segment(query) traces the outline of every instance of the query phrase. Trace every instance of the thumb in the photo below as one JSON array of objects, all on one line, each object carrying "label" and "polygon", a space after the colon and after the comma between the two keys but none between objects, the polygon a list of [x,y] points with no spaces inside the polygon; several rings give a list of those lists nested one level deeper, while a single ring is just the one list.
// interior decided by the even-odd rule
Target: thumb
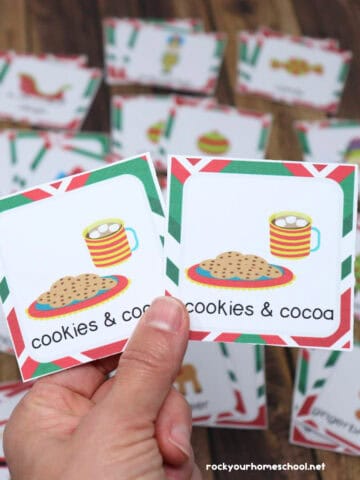
[{"label": "thumb", "polygon": [[187,345],[189,329],[189,318],[185,307],[180,301],[170,297],[160,297],[155,300],[142,317],[127,346],[121,357],[112,388],[108,398],[115,405],[112,411],[116,411],[121,418],[135,418],[144,420],[155,421],[159,411],[168,394],[174,380],[180,368]]}]

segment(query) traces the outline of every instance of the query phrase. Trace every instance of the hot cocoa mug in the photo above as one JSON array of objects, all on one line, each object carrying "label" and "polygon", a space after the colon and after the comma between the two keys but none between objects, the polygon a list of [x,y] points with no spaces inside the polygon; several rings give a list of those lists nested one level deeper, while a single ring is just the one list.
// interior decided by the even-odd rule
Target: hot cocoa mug
[{"label": "hot cocoa mug", "polygon": [[[269,219],[270,231],[270,250],[272,255],[277,257],[293,259],[299,259],[307,257],[310,253],[317,251],[320,247],[320,240],[321,236],[320,232],[317,228],[312,226],[312,218],[305,214],[299,212],[289,211],[283,211],[272,215]],[[312,230],[316,233],[317,237],[316,246],[311,249],[311,244]]]},{"label": "hot cocoa mug", "polygon": [[[122,263],[131,257],[133,251],[137,249],[139,245],[137,234],[133,228],[125,227],[123,220],[110,218],[96,222],[87,227],[83,232],[83,236],[95,266],[100,268],[114,266]],[[130,232],[133,236],[134,244],[131,248],[127,233]]]}]

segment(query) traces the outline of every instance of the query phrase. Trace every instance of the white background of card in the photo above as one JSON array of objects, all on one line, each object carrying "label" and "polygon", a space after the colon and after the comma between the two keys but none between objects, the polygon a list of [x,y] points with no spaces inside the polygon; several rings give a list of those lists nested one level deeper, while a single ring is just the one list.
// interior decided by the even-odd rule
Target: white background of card
[{"label": "white background of card", "polygon": [[[325,105],[331,103],[336,99],[334,92],[339,89],[340,85],[337,80],[343,60],[341,55],[321,49],[310,48],[303,45],[297,44],[280,39],[269,38],[264,42],[256,66],[251,70],[252,76],[250,84],[252,89],[265,91],[291,102],[293,98],[313,103],[317,105]],[[300,75],[296,76],[288,73],[284,68],[271,69],[271,61],[275,59],[282,62],[288,62],[292,58],[300,58],[307,61],[311,65],[322,64],[324,73],[320,75],[314,72],[310,72],[305,75]]]},{"label": "white background of card", "polygon": [[[251,175],[217,174],[195,174],[184,184],[182,241],[180,265],[180,294],[183,301],[215,302],[217,298],[237,303],[256,305],[256,314],[251,317],[228,317],[205,314],[191,314],[192,329],[203,330],[287,335],[327,336],[336,331],[339,323],[340,267],[340,243],[342,228],[342,213],[343,195],[339,186],[334,181],[317,178],[304,178]],[[293,284],[269,290],[248,290],[216,289],[196,284],[186,278],[184,270],[195,264],[229,250],[235,250],[264,257],[269,263],[287,267],[297,276]],[[314,226],[320,229],[322,238],[321,248],[303,260],[280,259],[270,255],[269,238],[269,216],[284,210],[302,212],[312,216]],[[263,318],[258,315],[265,301],[270,301],[275,312],[284,306],[290,306],[334,308],[335,321],[297,319]]]},{"label": "white background of card", "polygon": [[131,60],[128,66],[128,76],[132,79],[150,83],[156,81],[157,84],[172,84],[178,88],[190,88],[196,90],[200,90],[204,88],[208,79],[213,75],[210,71],[211,67],[218,64],[219,60],[214,58],[214,54],[216,46],[216,39],[214,35],[205,33],[187,34],[180,34],[184,40],[183,44],[179,47],[179,62],[172,68],[171,72],[166,74],[162,72],[162,58],[167,49],[168,43],[168,38],[175,33],[170,29],[160,29],[159,27],[145,26],[139,30],[137,41],[131,55]]},{"label": "white background of card", "polygon": [[[68,63],[40,60],[31,58],[15,58],[12,63],[6,76],[1,84],[0,99],[0,114],[8,114],[19,120],[25,118],[29,118],[35,122],[66,124],[73,120],[76,115],[76,109],[83,100],[82,98],[91,76],[92,70],[74,66]],[[33,76],[38,86],[39,90],[45,93],[53,93],[65,85],[72,86],[65,92],[63,101],[50,101],[37,98],[31,95],[25,95],[21,92],[19,82],[19,74],[25,73]]]},{"label": "white background of card", "polygon": [[169,154],[173,153],[180,155],[204,155],[204,152],[200,151],[196,143],[200,137],[215,130],[225,137],[230,141],[230,145],[229,149],[226,153],[227,156],[240,156],[250,158],[264,158],[264,151],[258,149],[259,142],[261,131],[263,127],[263,119],[248,116],[233,112],[229,113],[214,111],[206,109],[183,106],[177,108],[169,140],[163,137],[159,143],[166,149]]},{"label": "white background of card", "polygon": [[207,402],[207,408],[202,409],[198,408],[193,408],[193,417],[205,415],[210,415],[221,412],[233,410],[235,406],[235,400],[234,389],[229,378],[224,357],[220,351],[220,347],[217,343],[197,342],[189,342],[187,350],[184,359],[183,364],[191,364],[195,366],[198,374],[198,379],[203,389],[202,393],[195,393],[190,383],[185,384],[187,393],[185,397],[191,406],[200,402]]},{"label": "white background of card", "polygon": [[10,156],[10,148],[9,144],[8,135],[6,132],[0,132],[0,153],[1,151],[0,158],[0,197],[4,195],[9,195],[11,191],[10,168],[11,168],[10,161],[11,163]]},{"label": "white background of card", "polygon": [[122,99],[122,105],[123,125],[121,131],[113,127],[112,135],[114,140],[121,142],[122,146],[120,149],[114,144],[114,151],[124,156],[135,155],[148,150],[154,159],[158,149],[157,145],[150,141],[147,135],[147,129],[160,121],[166,122],[172,101],[172,96],[166,96],[152,97],[146,98],[141,96],[138,98]]},{"label": "white background of card", "polygon": [[[78,324],[82,321],[87,323],[92,319],[97,320],[99,325],[103,322],[105,312],[110,312],[118,318],[123,310],[137,306],[141,307],[163,292],[162,265],[162,252],[159,234],[155,225],[143,185],[138,179],[127,174],[55,197],[30,204],[18,209],[6,212],[0,218],[0,228],[3,233],[0,239],[0,247],[10,289],[29,354],[38,361],[45,362],[107,344],[128,337],[133,330],[135,321],[126,322],[118,320],[118,326],[107,328],[100,326],[97,332],[36,350],[31,347],[30,342],[32,338],[58,329],[60,325]],[[96,273],[102,276],[114,274],[124,275],[132,281],[128,290],[113,300],[88,310],[63,318],[46,321],[30,319],[24,311],[60,277],[68,275],[77,275],[82,273]],[[125,227],[131,227],[136,230],[139,240],[139,247],[128,261],[115,267],[98,269],[93,265],[82,235],[83,230],[93,222],[108,218],[121,218],[125,223]]]}]

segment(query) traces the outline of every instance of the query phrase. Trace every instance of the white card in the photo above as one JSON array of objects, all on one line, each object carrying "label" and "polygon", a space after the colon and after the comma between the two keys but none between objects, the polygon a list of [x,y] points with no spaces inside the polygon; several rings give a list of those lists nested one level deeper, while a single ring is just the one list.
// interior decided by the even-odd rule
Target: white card
[{"label": "white card", "polygon": [[99,169],[38,187],[0,200],[0,261],[1,265],[0,293],[23,379],[27,380],[122,351],[139,318],[152,300],[163,292],[162,242],[163,228],[163,210],[160,191],[151,161],[146,154]]},{"label": "white card", "polygon": [[0,77],[0,116],[3,118],[48,128],[74,130],[79,129],[98,89],[101,79],[101,70],[83,67],[67,62],[61,62],[29,56],[12,55],[8,57],[7,62],[8,67]]},{"label": "white card", "polygon": [[268,141],[272,118],[271,114],[265,114],[247,110],[240,110],[227,106],[195,106],[179,105],[171,111],[166,124],[164,136],[160,140],[159,153],[164,156],[174,153],[181,155],[201,156],[206,155],[221,156],[240,156],[244,158],[264,158]]},{"label": "white card", "polygon": [[137,29],[135,37],[129,48],[129,63],[127,69],[129,80],[143,84],[156,85],[179,90],[196,92],[211,96],[215,89],[222,60],[225,43],[225,35],[218,33],[185,33],[175,32],[171,29],[160,26],[145,25]]},{"label": "white card", "polygon": [[316,166],[299,162],[287,162],[227,159],[223,158],[172,156],[169,165],[168,227],[165,244],[167,292],[183,300],[190,312],[192,339],[212,341],[239,341],[245,343],[264,343],[287,346],[310,346],[322,348],[350,349],[352,342],[353,316],[353,275],[352,266],[354,258],[357,194],[357,171],[354,166],[326,164]]}]

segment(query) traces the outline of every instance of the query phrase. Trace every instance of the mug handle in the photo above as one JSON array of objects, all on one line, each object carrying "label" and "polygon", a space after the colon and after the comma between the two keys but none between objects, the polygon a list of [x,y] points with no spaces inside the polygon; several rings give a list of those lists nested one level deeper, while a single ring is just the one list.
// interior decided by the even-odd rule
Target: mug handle
[{"label": "mug handle", "polygon": [[133,235],[134,241],[135,239],[135,244],[133,248],[131,248],[131,250],[132,252],[136,250],[139,246],[139,241],[136,232],[133,228],[128,227],[124,229],[126,230],[124,231],[130,231]]},{"label": "mug handle", "polygon": [[315,252],[315,251],[319,250],[320,246],[321,233],[320,233],[319,229],[315,227],[311,227],[311,230],[316,232],[317,234],[317,243],[316,247],[315,247],[310,250],[311,252]]}]

